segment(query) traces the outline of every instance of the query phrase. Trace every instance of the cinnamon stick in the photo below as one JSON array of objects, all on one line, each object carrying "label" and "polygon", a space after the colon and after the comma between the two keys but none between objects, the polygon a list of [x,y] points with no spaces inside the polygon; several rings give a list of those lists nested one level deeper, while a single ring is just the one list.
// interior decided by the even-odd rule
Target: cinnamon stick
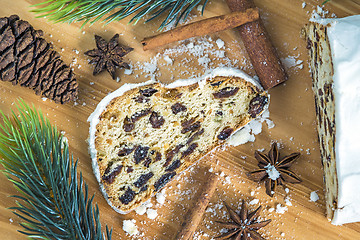
[{"label": "cinnamon stick", "polygon": [[[275,49],[272,44],[263,24],[260,18],[257,20],[237,27],[239,33],[244,44],[250,59],[255,70],[264,89],[268,89],[273,87],[287,80],[287,75],[281,62],[280,61]],[[226,0],[227,3],[231,11],[244,11],[247,9],[254,8],[255,6],[253,0]]]},{"label": "cinnamon stick", "polygon": [[209,173],[212,174],[208,178],[205,185],[202,190],[195,204],[184,217],[184,220],[181,226],[181,230],[178,233],[175,238],[177,240],[187,240],[191,239],[196,229],[199,224],[207,206],[216,188],[218,180],[218,176],[214,173]]},{"label": "cinnamon stick", "polygon": [[210,18],[202,20],[197,22],[191,23],[157,35],[143,39],[141,42],[144,50],[153,49],[173,42],[187,39],[192,37],[201,36],[221,31],[228,29],[234,28],[243,24],[251,22],[259,19],[259,14],[258,10],[254,8],[255,9],[246,9],[243,11],[235,11],[229,14]]}]

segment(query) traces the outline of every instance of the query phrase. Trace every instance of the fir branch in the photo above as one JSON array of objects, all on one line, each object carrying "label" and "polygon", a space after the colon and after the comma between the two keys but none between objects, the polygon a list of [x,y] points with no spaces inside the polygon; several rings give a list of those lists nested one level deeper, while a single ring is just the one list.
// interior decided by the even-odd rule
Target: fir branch
[{"label": "fir branch", "polygon": [[164,14],[167,14],[160,26],[159,30],[172,23],[176,26],[181,20],[185,20],[193,9],[201,3],[203,4],[202,13],[208,0],[49,0],[32,6],[40,8],[31,10],[39,15],[39,17],[46,17],[50,20],[56,22],[66,22],[70,23],[75,22],[83,22],[83,26],[88,23],[94,23],[101,19],[107,23],[121,20],[131,15],[133,15],[130,21],[136,23],[145,16],[149,16],[146,22],[150,21]]},{"label": "fir branch", "polygon": [[21,194],[13,196],[18,199],[16,207],[11,207],[14,213],[24,221],[20,225],[25,229],[20,232],[34,239],[67,239],[96,240],[111,239],[112,232],[106,225],[106,234],[102,234],[98,206],[93,203],[94,196],[89,197],[87,184],[83,180],[82,173],[78,177],[77,168],[77,162],[70,156],[67,142],[43,115],[40,110],[29,107],[24,101],[19,101],[17,108],[19,112],[17,116],[13,111],[11,117],[6,116],[1,112],[4,121],[0,126],[0,162],[4,168],[3,172]]}]

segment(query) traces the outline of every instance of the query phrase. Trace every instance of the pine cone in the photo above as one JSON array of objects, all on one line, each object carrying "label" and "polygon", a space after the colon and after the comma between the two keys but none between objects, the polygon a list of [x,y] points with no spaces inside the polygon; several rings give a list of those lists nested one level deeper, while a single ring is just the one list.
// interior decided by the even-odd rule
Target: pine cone
[{"label": "pine cone", "polygon": [[43,34],[42,30],[36,30],[26,21],[20,20],[16,14],[9,17],[0,18],[0,79],[3,81],[10,81],[15,85],[19,84],[26,87],[33,89],[37,95],[42,95],[53,100],[57,103],[65,103],[71,100],[76,100],[78,93],[78,85],[71,69],[61,60],[59,55],[46,40],[42,38]]}]

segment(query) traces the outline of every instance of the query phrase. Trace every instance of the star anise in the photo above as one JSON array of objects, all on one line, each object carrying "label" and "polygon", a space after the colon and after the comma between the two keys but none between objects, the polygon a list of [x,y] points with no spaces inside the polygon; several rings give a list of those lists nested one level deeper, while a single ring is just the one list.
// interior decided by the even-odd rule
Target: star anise
[{"label": "star anise", "polygon": [[220,239],[224,239],[245,240],[264,240],[264,238],[256,231],[269,224],[272,220],[258,221],[257,218],[262,207],[260,205],[255,211],[249,212],[245,203],[242,199],[242,204],[240,214],[237,214],[225,201],[224,203],[232,221],[228,222],[215,221],[221,224],[225,227],[229,228],[229,231],[215,238]]},{"label": "star anise", "polygon": [[290,183],[300,183],[301,179],[293,172],[289,170],[290,167],[296,159],[298,159],[301,153],[293,153],[287,156],[280,160],[279,157],[279,153],[277,143],[274,142],[268,155],[262,153],[258,151],[255,151],[255,158],[259,161],[258,166],[261,169],[247,173],[247,176],[254,181],[258,182],[265,181],[266,192],[269,196],[273,196],[277,185],[282,185],[285,189],[285,182]]},{"label": "star anise", "polygon": [[95,69],[94,67],[93,76],[105,70],[106,69],[110,74],[115,81],[115,71],[116,67],[123,67],[129,70],[130,66],[122,60],[124,56],[133,50],[133,48],[124,46],[119,44],[118,39],[119,41],[119,34],[117,34],[112,37],[108,44],[101,36],[95,35],[95,39],[97,47],[98,48],[88,51],[84,54],[94,58],[90,62],[91,64],[95,64]]}]

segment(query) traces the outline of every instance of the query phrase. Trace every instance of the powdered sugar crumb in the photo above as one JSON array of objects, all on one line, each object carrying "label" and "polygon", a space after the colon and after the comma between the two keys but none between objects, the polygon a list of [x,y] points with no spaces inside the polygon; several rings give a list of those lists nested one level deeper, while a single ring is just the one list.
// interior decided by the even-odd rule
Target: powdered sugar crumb
[{"label": "powdered sugar crumb", "polygon": [[303,61],[298,59],[299,55],[297,56],[290,56],[290,55],[286,57],[281,59],[286,68],[291,69],[289,68],[294,68],[303,69]]},{"label": "powdered sugar crumb", "polygon": [[230,176],[226,176],[225,179],[224,183],[226,184],[230,184],[231,183]]},{"label": "powdered sugar crumb", "polygon": [[216,43],[219,49],[223,48],[225,44],[224,41],[219,38],[219,39],[216,40]]},{"label": "powdered sugar crumb", "polygon": [[163,189],[163,190],[159,192],[156,194],[156,198],[157,202],[161,205],[165,203],[165,197],[166,199],[165,193],[166,189]]},{"label": "powdered sugar crumb", "polygon": [[242,128],[236,132],[227,140],[227,144],[231,145],[232,146],[236,146],[244,144],[248,142],[254,142],[255,140],[255,135],[261,134],[262,130],[262,124],[264,121],[267,125],[268,129],[274,128],[275,124],[269,118],[269,111],[270,110],[266,109],[261,116],[260,116],[256,119],[253,120]]},{"label": "powdered sugar crumb", "polygon": [[134,235],[138,235],[139,233],[138,229],[135,223],[136,223],[136,220],[134,219],[130,219],[132,220],[124,220],[123,223],[123,229],[125,232],[131,236]]},{"label": "powdered sugar crumb", "polygon": [[284,214],[288,209],[287,206],[283,206],[279,203],[278,205],[277,203],[276,209],[276,213],[280,214]]},{"label": "powdered sugar crumb", "polygon": [[286,197],[285,198],[285,204],[288,206],[292,206],[291,200],[289,196],[288,196]]},{"label": "powdered sugar crumb", "polygon": [[145,214],[147,209],[145,205],[146,204],[143,204],[141,205],[135,209],[135,212],[140,215],[141,215]]},{"label": "powdered sugar crumb", "polygon": [[133,69],[131,68],[129,69],[125,69],[124,72],[125,75],[129,75],[133,73]]},{"label": "powdered sugar crumb", "polygon": [[317,191],[314,191],[310,193],[310,201],[315,202],[319,200],[319,197],[317,193],[315,192]]},{"label": "powdered sugar crumb", "polygon": [[166,56],[165,54],[164,59],[167,64],[168,65],[172,65],[173,64],[173,60],[167,55]]},{"label": "powdered sugar crumb", "polygon": [[269,178],[275,181],[276,180],[280,177],[280,173],[277,170],[274,165],[272,165],[269,163],[268,165],[264,167],[266,169],[266,173],[267,173]]},{"label": "powdered sugar crumb", "polygon": [[158,216],[157,211],[158,210],[152,209],[148,209],[146,210],[147,216],[149,219],[154,219]]}]

